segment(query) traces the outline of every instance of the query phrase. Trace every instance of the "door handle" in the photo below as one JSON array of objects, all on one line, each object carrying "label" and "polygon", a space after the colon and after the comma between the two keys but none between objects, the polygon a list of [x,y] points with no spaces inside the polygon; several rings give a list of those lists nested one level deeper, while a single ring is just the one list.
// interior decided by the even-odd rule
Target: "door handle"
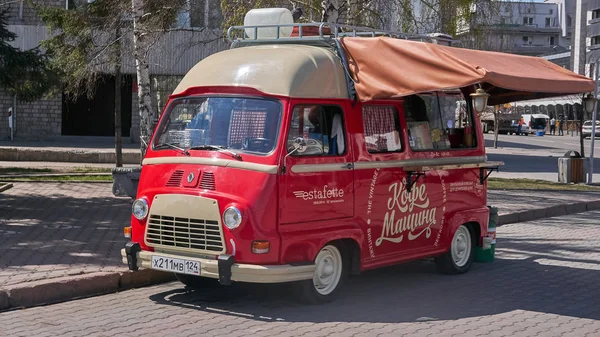
[{"label": "door handle", "polygon": [[343,165],[342,168],[349,169],[353,169],[353,165],[354,167],[353,163],[347,163]]}]

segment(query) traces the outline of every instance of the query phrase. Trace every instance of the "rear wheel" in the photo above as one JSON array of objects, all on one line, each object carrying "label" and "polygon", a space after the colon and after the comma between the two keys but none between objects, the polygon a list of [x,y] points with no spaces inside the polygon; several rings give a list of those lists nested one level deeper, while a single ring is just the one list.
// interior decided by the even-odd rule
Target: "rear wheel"
[{"label": "rear wheel", "polygon": [[187,286],[191,288],[198,289],[209,289],[221,287],[217,279],[207,278],[208,277],[203,277],[192,275],[175,273],[176,278],[182,283]]},{"label": "rear wheel", "polygon": [[444,255],[440,256],[435,259],[436,266],[439,272],[446,274],[460,274],[466,272],[470,267],[474,258],[476,240],[474,237],[474,231],[469,227],[465,225],[460,225],[456,231],[453,237],[450,248]]},{"label": "rear wheel", "polygon": [[328,244],[320,250],[315,259],[315,270],[312,279],[298,282],[294,285],[295,289],[296,295],[301,302],[313,304],[321,304],[331,302],[337,297],[340,289],[347,277],[348,268],[344,254],[345,252],[342,245]]}]

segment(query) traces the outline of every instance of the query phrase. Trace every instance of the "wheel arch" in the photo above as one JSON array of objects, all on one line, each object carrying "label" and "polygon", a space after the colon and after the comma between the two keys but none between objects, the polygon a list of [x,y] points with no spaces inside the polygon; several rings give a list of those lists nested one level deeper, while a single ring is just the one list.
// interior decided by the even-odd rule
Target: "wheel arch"
[{"label": "wheel arch", "polygon": [[477,246],[481,246],[482,237],[486,235],[489,218],[489,208],[485,207],[475,209],[460,211],[453,214],[449,217],[449,225],[442,235],[442,241],[446,249],[450,249],[450,245],[453,235],[460,225],[466,225],[472,228],[475,234],[475,242]]},{"label": "wheel arch", "polygon": [[349,259],[349,271],[353,274],[359,273],[361,266],[361,243],[364,238],[364,236],[359,228],[346,228],[343,230],[337,230],[333,232],[320,233],[319,235],[308,239],[291,238],[284,236],[281,254],[283,263],[313,262],[320,250],[328,244],[334,244],[343,250],[343,254],[347,255]]}]

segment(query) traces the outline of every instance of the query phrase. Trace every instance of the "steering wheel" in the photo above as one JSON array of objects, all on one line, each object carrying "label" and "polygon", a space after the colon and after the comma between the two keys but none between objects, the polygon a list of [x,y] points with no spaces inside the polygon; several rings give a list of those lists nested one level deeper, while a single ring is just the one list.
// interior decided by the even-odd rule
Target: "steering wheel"
[{"label": "steering wheel", "polygon": [[265,138],[246,138],[244,142],[244,148],[248,150],[255,151],[255,150],[267,152],[273,147],[273,141],[269,139]]}]

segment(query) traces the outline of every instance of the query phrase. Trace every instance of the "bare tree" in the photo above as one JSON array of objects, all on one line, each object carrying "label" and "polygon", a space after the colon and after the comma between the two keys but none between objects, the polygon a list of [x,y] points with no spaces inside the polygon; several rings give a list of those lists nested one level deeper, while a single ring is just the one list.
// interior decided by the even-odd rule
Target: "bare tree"
[{"label": "bare tree", "polygon": [[115,140],[116,166],[122,167],[121,110],[121,46],[122,30],[128,25],[121,15],[126,8],[123,0],[103,0],[90,3],[80,4],[71,10],[50,6],[35,6],[38,13],[53,34],[50,38],[41,42],[42,46],[47,49],[51,59],[52,66],[60,77],[65,95],[69,99],[73,100],[84,94],[89,98],[94,97],[98,83],[103,82],[105,74],[115,72],[114,124]]}]

